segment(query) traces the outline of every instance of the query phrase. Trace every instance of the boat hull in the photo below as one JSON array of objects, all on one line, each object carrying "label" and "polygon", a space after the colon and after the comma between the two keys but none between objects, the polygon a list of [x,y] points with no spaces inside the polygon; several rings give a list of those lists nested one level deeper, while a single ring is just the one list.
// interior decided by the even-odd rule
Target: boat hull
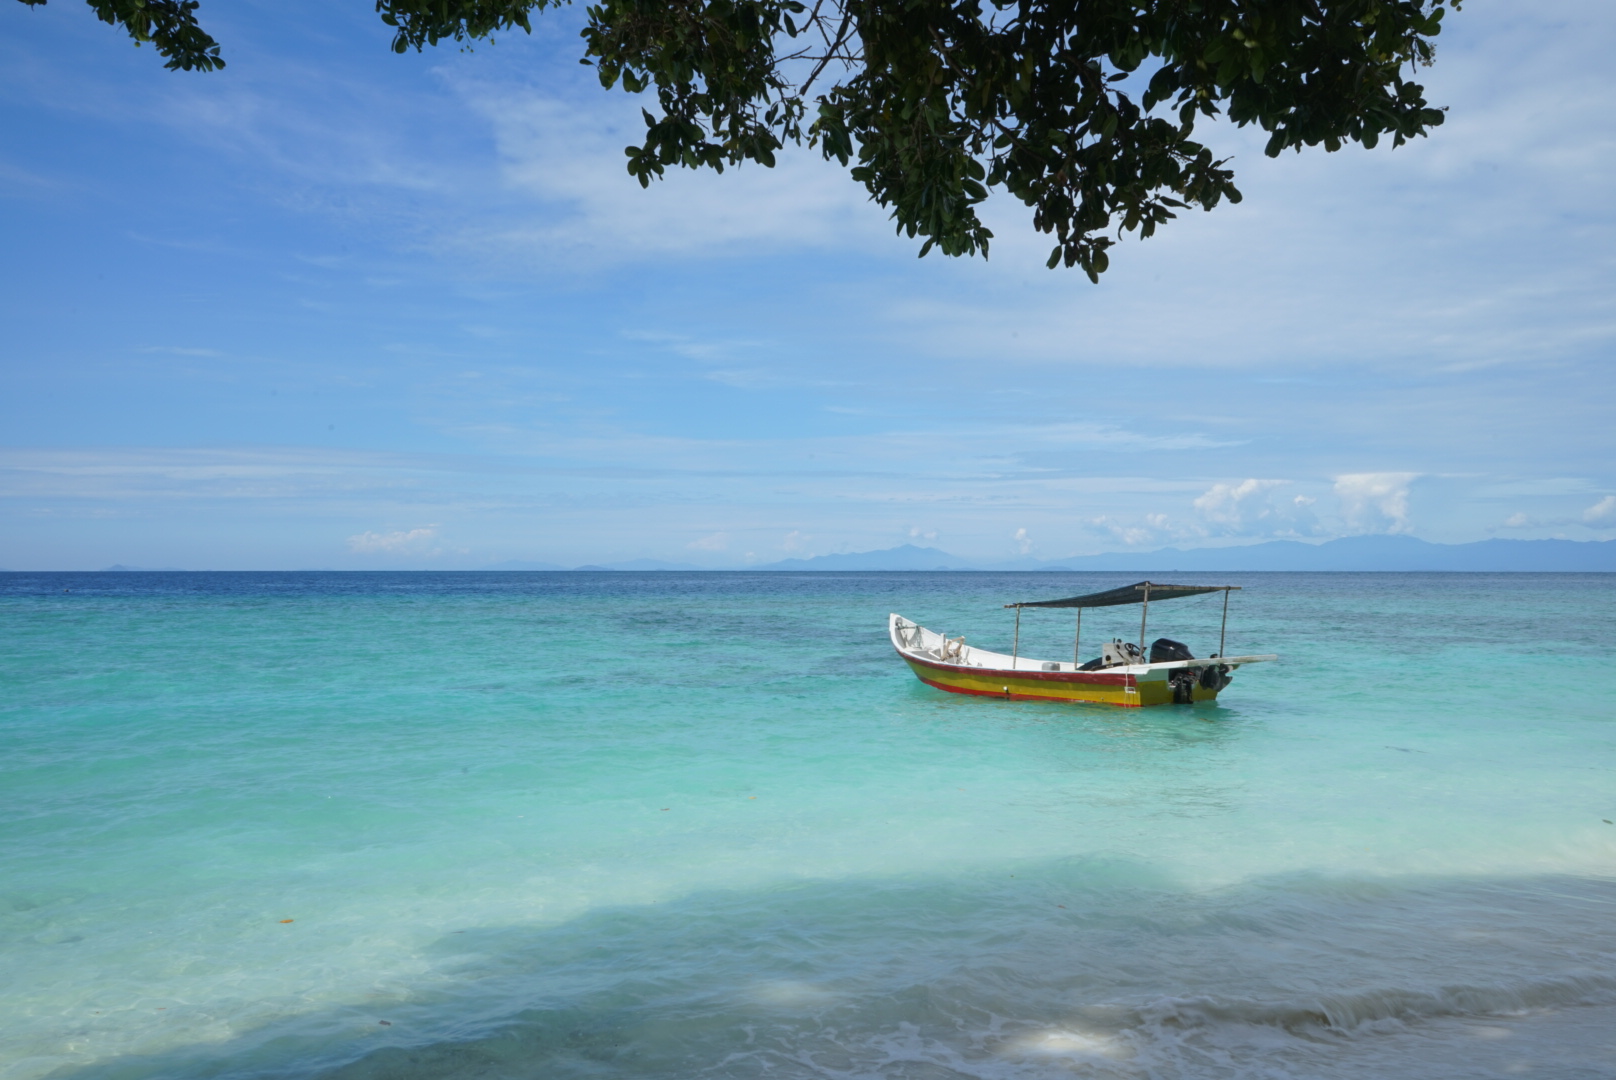
[{"label": "boat hull", "polygon": [[1120,665],[1087,671],[1073,662],[1041,660],[968,646],[963,636],[951,639],[893,613],[889,618],[889,634],[893,648],[923,683],[946,692],[1008,699],[1092,703],[1129,708],[1214,701],[1230,681],[1230,674],[1245,664],[1276,660],[1274,655],[1244,655]]},{"label": "boat hull", "polygon": [[[1035,700],[1103,704],[1124,707],[1140,707],[1174,703],[1174,687],[1165,679],[1141,679],[1134,675],[1093,672],[1035,672],[950,665],[921,659],[900,651],[900,655],[919,679],[932,687],[949,692],[1014,700]],[[1205,688],[1197,682],[1192,691],[1192,700],[1196,702],[1216,700],[1218,689]]]}]

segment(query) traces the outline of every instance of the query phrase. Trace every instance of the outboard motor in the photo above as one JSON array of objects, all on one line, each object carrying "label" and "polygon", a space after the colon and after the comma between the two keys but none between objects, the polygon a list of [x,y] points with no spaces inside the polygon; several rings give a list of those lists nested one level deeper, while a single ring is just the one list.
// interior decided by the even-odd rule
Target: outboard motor
[{"label": "outboard motor", "polygon": [[1164,638],[1158,638],[1151,644],[1149,652],[1149,662],[1153,664],[1166,662],[1191,660],[1195,657],[1183,643]]},{"label": "outboard motor", "polygon": [[[1183,643],[1164,638],[1158,638],[1150,645],[1149,660],[1150,664],[1193,660],[1194,656]],[[1174,704],[1192,704],[1198,673],[1192,668],[1180,668],[1170,672],[1168,681],[1173,693]]]},{"label": "outboard motor", "polygon": [[1199,677],[1193,668],[1181,668],[1171,672],[1168,681],[1173,693],[1173,700],[1175,704],[1186,704],[1193,703],[1195,687]]}]

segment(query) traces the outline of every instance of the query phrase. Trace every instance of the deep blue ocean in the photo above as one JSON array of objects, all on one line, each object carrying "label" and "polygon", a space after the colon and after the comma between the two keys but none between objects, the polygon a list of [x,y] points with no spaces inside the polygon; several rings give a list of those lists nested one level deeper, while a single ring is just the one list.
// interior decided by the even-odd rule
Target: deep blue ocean
[{"label": "deep blue ocean", "polygon": [[[1000,605],[1127,584],[1121,574],[102,573],[0,575],[0,1071],[5,1080],[552,1078],[1423,1078],[1616,1077],[1616,575],[1234,574],[1228,651],[1282,657],[1241,671],[1217,703],[1138,710],[955,697],[920,685],[885,640],[889,611],[989,648],[1009,648],[1013,616]],[[1152,604],[1151,631],[1215,652],[1220,596]],[[1069,612],[1026,614],[1021,654],[1071,657]],[[1137,637],[1137,608],[1086,613],[1085,657],[1107,636]]]}]

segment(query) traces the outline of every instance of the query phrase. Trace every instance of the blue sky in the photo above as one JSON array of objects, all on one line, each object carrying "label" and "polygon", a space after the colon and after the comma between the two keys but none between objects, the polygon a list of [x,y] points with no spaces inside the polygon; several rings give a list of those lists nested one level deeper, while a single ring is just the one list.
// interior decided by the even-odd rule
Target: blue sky
[{"label": "blue sky", "polygon": [[1050,246],[1005,195],[990,202],[991,260],[922,259],[846,176],[805,149],[770,169],[677,175],[645,192],[623,170],[622,146],[638,140],[638,103],[577,65],[579,10],[543,14],[533,36],[398,57],[369,3],[205,2],[200,11],[230,63],[217,74],[172,73],[74,0],[0,5],[0,568],[89,568],[115,563],[198,568],[475,567],[516,559],[572,564],[649,557],[721,567],[914,542],[982,560],[1396,531],[1447,543],[1498,537],[1616,538],[1616,119],[1616,9],[1592,3],[1471,4],[1450,19],[1425,84],[1450,117],[1432,138],[1404,148],[1262,157],[1260,137],[1229,128],[1207,136],[1234,164],[1246,202],[1175,221],[1150,242],[1124,241],[1101,284],[1042,266]]}]

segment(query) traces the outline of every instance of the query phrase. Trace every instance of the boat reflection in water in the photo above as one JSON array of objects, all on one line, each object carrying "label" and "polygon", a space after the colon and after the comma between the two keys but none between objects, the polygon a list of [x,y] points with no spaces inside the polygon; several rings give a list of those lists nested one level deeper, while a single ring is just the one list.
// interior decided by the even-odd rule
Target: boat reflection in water
[{"label": "boat reflection in water", "polygon": [[[1055,600],[1006,604],[1016,610],[1015,646],[1009,656],[966,645],[964,636],[951,639],[894,613],[889,617],[889,633],[894,647],[923,683],[949,692],[1018,699],[1084,702],[1134,707],[1214,700],[1231,681],[1231,673],[1242,665],[1278,659],[1273,655],[1224,656],[1229,594],[1238,586],[1189,586],[1145,582],[1097,593]],[[1150,602],[1222,591],[1225,596],[1218,654],[1198,660],[1179,642],[1160,637],[1145,650],[1145,631]],[[1077,608],[1072,662],[1019,657],[1019,627],[1022,608]],[[1115,639],[1104,644],[1100,656],[1085,663],[1080,661],[1081,619],[1083,609],[1141,604],[1139,644]]]}]

